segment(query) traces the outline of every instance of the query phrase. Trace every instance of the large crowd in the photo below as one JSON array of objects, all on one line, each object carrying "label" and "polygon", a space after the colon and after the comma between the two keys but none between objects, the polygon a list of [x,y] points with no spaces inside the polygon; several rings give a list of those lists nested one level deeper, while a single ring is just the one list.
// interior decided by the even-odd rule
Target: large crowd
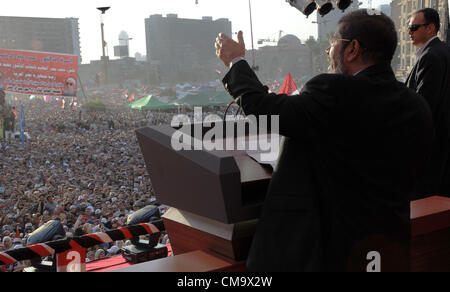
[{"label": "large crowd", "polygon": [[[150,112],[130,110],[125,107],[113,107],[104,111],[87,111],[78,106],[61,108],[61,102],[54,99],[50,101],[39,98],[31,99],[9,97],[9,104],[23,104],[27,136],[25,147],[21,146],[21,140],[18,135],[0,140],[0,252],[25,246],[28,235],[50,220],[60,220],[68,237],[116,229],[125,224],[128,215],[148,205],[155,203],[155,198],[146,168],[135,134],[135,129],[151,125],[169,124],[175,113],[165,112]],[[88,260],[94,260],[117,253],[126,242],[117,242],[113,245],[106,245],[87,251]],[[17,113],[16,124],[21,120]]]}]

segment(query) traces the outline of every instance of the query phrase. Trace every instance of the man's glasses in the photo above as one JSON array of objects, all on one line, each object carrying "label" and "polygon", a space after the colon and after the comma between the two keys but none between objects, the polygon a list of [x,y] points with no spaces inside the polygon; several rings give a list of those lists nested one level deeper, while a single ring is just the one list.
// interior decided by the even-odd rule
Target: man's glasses
[{"label": "man's glasses", "polygon": [[414,24],[409,26],[408,29],[412,32],[414,32],[418,30],[421,26],[426,26],[430,24],[428,23],[424,24]]},{"label": "man's glasses", "polygon": [[329,40],[330,46],[334,46],[336,45],[338,41],[345,41],[350,42],[352,41],[348,39],[338,38],[334,36],[330,37]]}]

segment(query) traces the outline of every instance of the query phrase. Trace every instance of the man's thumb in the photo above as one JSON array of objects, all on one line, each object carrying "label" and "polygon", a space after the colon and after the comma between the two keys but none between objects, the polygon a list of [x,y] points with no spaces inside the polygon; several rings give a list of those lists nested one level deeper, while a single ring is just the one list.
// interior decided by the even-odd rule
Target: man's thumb
[{"label": "man's thumb", "polygon": [[240,31],[238,33],[238,43],[240,44],[244,44],[243,33],[244,32]]}]

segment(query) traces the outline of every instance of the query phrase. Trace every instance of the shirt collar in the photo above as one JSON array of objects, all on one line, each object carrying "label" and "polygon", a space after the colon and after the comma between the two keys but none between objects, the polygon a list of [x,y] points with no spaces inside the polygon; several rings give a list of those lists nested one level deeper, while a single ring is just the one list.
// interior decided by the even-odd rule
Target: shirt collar
[{"label": "shirt collar", "polygon": [[438,37],[436,36],[434,37],[433,37],[430,39],[417,51],[416,56],[419,57],[422,55],[425,49],[431,41],[432,41]]}]

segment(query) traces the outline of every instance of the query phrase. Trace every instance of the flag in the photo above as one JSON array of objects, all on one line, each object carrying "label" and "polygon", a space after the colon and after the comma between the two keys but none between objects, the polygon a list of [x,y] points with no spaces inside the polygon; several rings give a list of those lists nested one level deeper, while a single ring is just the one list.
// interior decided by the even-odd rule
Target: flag
[{"label": "flag", "polygon": [[16,229],[16,234],[15,239],[19,238],[20,240],[20,235],[19,226],[17,226]]},{"label": "flag", "polygon": [[25,121],[24,113],[24,109],[23,105],[21,105],[20,118],[20,130],[21,144],[23,148],[25,146],[25,142],[24,131],[26,126]]},{"label": "flag", "polygon": [[129,103],[130,102],[134,100],[135,94],[133,93],[129,99]]},{"label": "flag", "polygon": [[63,96],[60,102],[60,106],[63,110],[65,107],[65,100]]},{"label": "flag", "polygon": [[289,95],[298,94],[298,88],[289,72],[287,76],[287,77],[279,93],[280,94],[285,94]]}]

